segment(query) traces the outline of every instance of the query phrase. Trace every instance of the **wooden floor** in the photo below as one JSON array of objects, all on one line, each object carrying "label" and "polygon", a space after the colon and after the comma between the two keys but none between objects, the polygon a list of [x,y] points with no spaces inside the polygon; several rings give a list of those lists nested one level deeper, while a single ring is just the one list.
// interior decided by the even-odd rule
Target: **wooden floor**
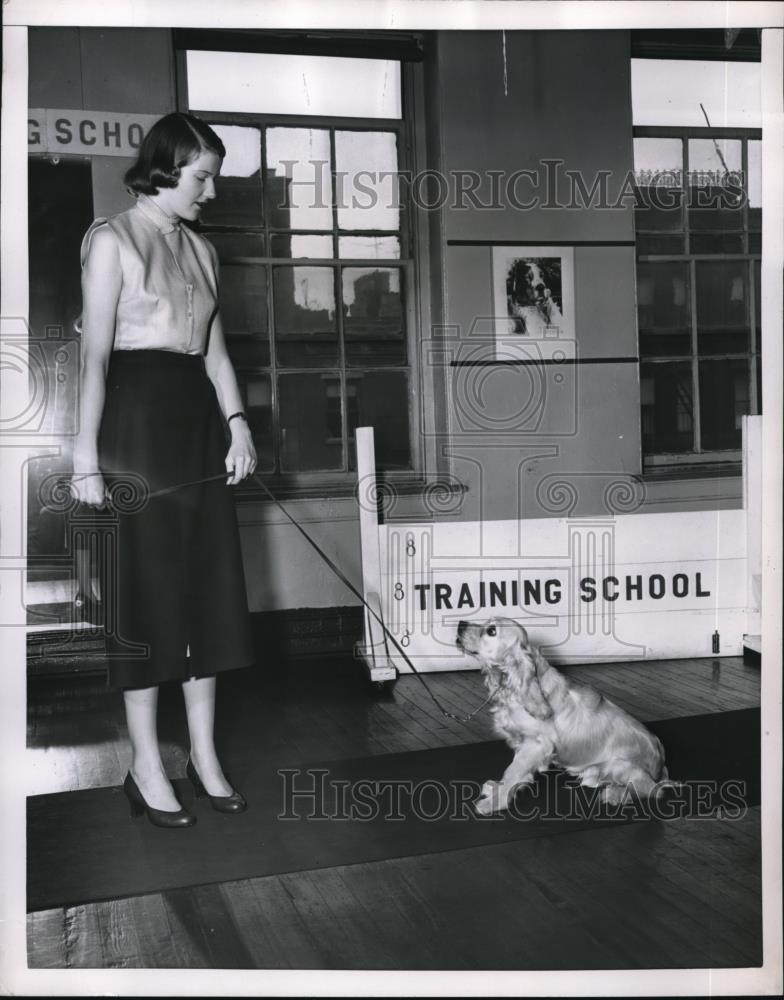
[{"label": "wooden floor", "polygon": [[[741,820],[678,820],[585,831],[437,854],[245,880],[34,913],[27,918],[30,968],[566,969],[612,969],[752,966],[761,964],[759,809],[750,809]],[[486,710],[467,723],[443,717],[416,677],[403,675],[389,693],[374,692],[356,664],[326,664],[277,672],[260,683],[259,720],[263,751],[287,764],[456,745],[494,738]],[[128,749],[120,699],[93,685],[62,680],[30,686],[28,744],[34,776],[30,794],[120,784],[128,767]],[[568,667],[570,677],[589,682],[644,721],[758,706],[760,669],[737,658]],[[429,674],[427,682],[448,711],[466,715],[483,702],[484,689],[477,673]],[[160,728],[167,772],[173,777],[183,776],[186,743],[177,691],[162,700]],[[232,698],[242,696],[242,678],[225,676],[219,709],[225,725]]]}]

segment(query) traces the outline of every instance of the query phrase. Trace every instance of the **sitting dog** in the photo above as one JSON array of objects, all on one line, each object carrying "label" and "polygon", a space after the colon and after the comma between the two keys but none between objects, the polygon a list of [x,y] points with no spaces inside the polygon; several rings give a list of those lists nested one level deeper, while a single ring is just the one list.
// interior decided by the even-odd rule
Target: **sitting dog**
[{"label": "sitting dog", "polygon": [[546,328],[563,326],[563,316],[545,278],[542,269],[535,261],[517,261],[510,274],[507,284],[508,313],[512,333],[535,336],[541,339],[545,334]]},{"label": "sitting dog", "polygon": [[511,619],[493,618],[484,624],[458,623],[457,645],[478,658],[491,701],[495,729],[514,749],[514,757],[500,781],[486,781],[474,808],[483,816],[506,809],[517,787],[532,782],[537,773],[555,765],[580,778],[583,785],[602,788],[601,797],[604,803],[619,804],[627,800],[632,790],[642,799],[658,793],[665,785],[674,786],[668,779],[661,742],[638,721],[590,686],[570,681],[547,662],[539,650],[530,644],[525,628]]}]

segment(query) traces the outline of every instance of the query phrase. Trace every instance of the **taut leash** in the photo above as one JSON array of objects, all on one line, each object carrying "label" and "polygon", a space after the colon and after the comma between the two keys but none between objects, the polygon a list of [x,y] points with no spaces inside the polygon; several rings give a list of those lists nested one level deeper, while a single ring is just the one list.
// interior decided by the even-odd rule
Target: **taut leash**
[{"label": "taut leash", "polygon": [[[491,693],[479,707],[467,715],[458,715],[447,710],[439,701],[397,640],[388,629],[380,615],[370,606],[361,593],[331,558],[308,533],[273,494],[258,474],[254,473],[250,477],[262,490],[315,550],[321,558],[341,581],[359,600],[365,608],[379,624],[413,674],[417,677],[440,712],[446,717],[459,722],[469,722],[489,703],[493,696]],[[231,473],[224,471],[218,474],[156,490],[144,495],[147,499],[160,497],[188,487],[195,486],[226,479]],[[111,504],[111,490],[108,490],[108,500]]]},{"label": "taut leash", "polygon": [[431,690],[404,650],[386,626],[383,620],[367,602],[361,593],[334,562],[286,509],[278,499],[274,496],[258,474],[254,474],[250,477],[254,480],[316,551],[322,559],[333,571],[340,580],[361,602],[379,624],[403,659],[423,686],[434,703],[441,713],[446,717],[459,722],[467,722],[474,718],[491,700],[492,694],[476,709],[468,715],[458,715],[450,712],[442,706],[438,699]]}]

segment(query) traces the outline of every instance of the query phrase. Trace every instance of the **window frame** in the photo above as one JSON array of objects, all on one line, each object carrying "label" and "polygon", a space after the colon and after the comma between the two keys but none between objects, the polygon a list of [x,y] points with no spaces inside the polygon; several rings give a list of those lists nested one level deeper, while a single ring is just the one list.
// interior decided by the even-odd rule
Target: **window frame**
[{"label": "window frame", "polygon": [[[762,139],[762,129],[746,127],[634,126],[632,132],[633,138],[660,138],[679,139],[682,144],[682,180],[684,223],[683,230],[684,248],[682,253],[642,254],[635,250],[635,264],[679,263],[688,265],[690,314],[690,349],[687,355],[655,355],[648,357],[639,352],[639,369],[642,365],[680,362],[690,364],[692,384],[692,420],[694,449],[688,452],[644,451],[641,437],[641,452],[644,472],[683,471],[690,467],[738,465],[742,459],[742,448],[705,450],[702,446],[699,365],[703,361],[744,360],[748,362],[749,411],[755,414],[760,412],[758,393],[758,367],[761,363],[761,353],[756,321],[759,304],[756,300],[754,277],[755,264],[761,264],[761,251],[749,250],[748,203],[748,141]],[[689,219],[689,139],[742,139],[742,169],[746,195],[743,206],[743,223],[740,231],[746,251],[736,253],[692,253],[690,243],[692,232]],[[743,352],[699,353],[696,278],[698,262],[745,261],[749,308],[749,334],[748,349]],[[638,244],[640,235],[653,234],[653,230],[638,229],[635,221],[635,240]],[[639,307],[636,320],[639,328]]]},{"label": "window frame", "polygon": [[[411,462],[411,469],[378,471],[378,480],[391,484],[401,494],[415,493],[441,470],[432,430],[436,423],[436,374],[420,364],[420,331],[431,329],[431,307],[426,266],[430,237],[427,221],[408,195],[408,185],[400,186],[400,258],[370,260],[366,258],[283,258],[270,256],[271,246],[265,246],[266,256],[251,259],[267,268],[270,277],[275,266],[325,266],[334,270],[336,283],[342,267],[358,266],[402,269],[405,288],[404,316],[406,327],[407,364],[374,369],[357,366],[356,371],[407,372],[408,381],[407,413]],[[400,119],[204,111],[190,108],[188,100],[186,48],[175,48],[177,105],[180,110],[198,115],[209,123],[257,127],[301,127],[331,130],[330,147],[334,154],[334,130],[363,131],[394,131],[398,137],[398,171],[404,175],[415,176],[424,169],[425,146],[424,117],[425,104],[423,67],[421,61],[408,61],[399,55],[401,72],[401,115]],[[349,450],[355,446],[347,425],[348,396],[345,390],[346,378],[353,371],[343,363],[343,316],[335,316],[342,356],[334,369],[340,371],[342,394],[343,439],[346,443],[346,469],[339,471],[260,472],[279,495],[294,498],[337,498],[356,494],[357,470],[349,468]],[[319,372],[321,368],[277,368],[272,357],[270,366],[256,371],[269,373],[276,414],[278,406],[276,376],[281,369],[287,374]],[[239,502],[269,499],[257,484],[248,482],[239,485],[235,493]],[[270,343],[274,336],[271,312],[272,298],[268,291],[267,302]],[[333,229],[323,231],[326,236],[337,232],[337,206],[333,206]],[[216,231],[236,232],[247,227],[214,227]],[[265,221],[261,231],[266,234],[274,231]],[[377,57],[390,58],[383,51]],[[372,231],[362,231],[362,235],[372,235]],[[297,51],[308,54],[305,46]],[[247,51],[260,51],[251,45]]]}]

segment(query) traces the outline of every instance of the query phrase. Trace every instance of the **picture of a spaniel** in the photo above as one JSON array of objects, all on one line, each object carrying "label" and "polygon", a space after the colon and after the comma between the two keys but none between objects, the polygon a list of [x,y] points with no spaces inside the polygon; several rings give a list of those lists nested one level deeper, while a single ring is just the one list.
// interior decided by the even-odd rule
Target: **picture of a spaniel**
[{"label": "picture of a spaniel", "polygon": [[642,801],[668,787],[677,787],[669,781],[661,742],[636,719],[588,685],[572,682],[547,662],[542,653],[530,643],[525,628],[511,619],[493,618],[483,624],[459,623],[456,643],[478,659],[490,697],[495,729],[514,750],[514,758],[499,781],[486,781],[474,806],[484,816],[507,808],[517,787],[533,782],[535,775],[553,766],[563,768],[587,786],[601,788],[601,802],[620,805],[634,792]]},{"label": "picture of a spaniel", "polygon": [[540,337],[545,336],[545,328],[562,328],[560,260],[556,257],[550,260],[543,258],[538,260],[532,259],[516,259],[507,273],[507,307],[512,333]]}]

